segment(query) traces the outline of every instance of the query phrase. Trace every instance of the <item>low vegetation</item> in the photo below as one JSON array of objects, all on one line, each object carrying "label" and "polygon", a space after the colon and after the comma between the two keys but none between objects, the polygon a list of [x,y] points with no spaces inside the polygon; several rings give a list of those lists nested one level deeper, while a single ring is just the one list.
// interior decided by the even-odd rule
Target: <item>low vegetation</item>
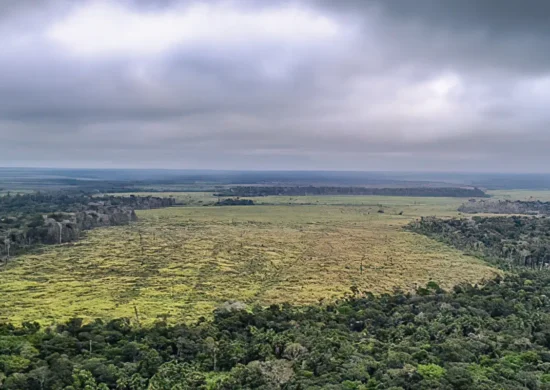
[{"label": "low vegetation", "polygon": [[491,195],[492,198],[512,201],[516,200],[527,201],[542,201],[546,202],[550,201],[550,190],[520,190],[518,189],[512,190],[491,190],[486,192]]},{"label": "low vegetation", "polygon": [[[302,196],[271,196],[240,198],[253,200],[255,205],[298,206],[296,205],[326,206],[363,207],[367,213],[373,207],[384,208],[387,212],[394,213],[405,211],[409,217],[425,215],[435,215],[458,216],[457,208],[463,203],[463,198],[451,197],[421,197],[362,195],[348,196],[344,195]],[[126,192],[122,193],[110,193],[109,196],[129,197],[133,195],[141,197],[145,196],[173,198],[178,206],[213,206],[218,201],[213,192],[195,192],[191,193],[179,192],[166,192],[162,193],[152,192]]]},{"label": "low vegetation", "polygon": [[507,269],[516,266],[535,268],[539,269],[548,267],[550,263],[550,218],[542,217],[526,217],[518,216],[496,217],[481,217],[477,216],[470,219],[454,219],[422,218],[410,224],[409,228],[414,231],[442,241],[464,251],[481,256],[498,264]]},{"label": "low vegetation", "polygon": [[[202,315],[209,316],[215,307],[230,299],[265,305],[287,302],[304,305],[339,298],[352,286],[377,293],[391,293],[396,286],[410,292],[432,280],[447,289],[460,282],[476,282],[494,277],[496,271],[478,260],[425,237],[405,231],[401,228],[418,214],[456,215],[456,201],[396,198],[385,201],[377,199],[375,205],[321,206],[283,206],[179,207],[137,211],[139,221],[131,225],[103,228],[87,232],[85,238],[74,243],[42,248],[40,252],[20,256],[0,272],[0,320],[18,323],[35,320],[45,324],[62,321],[78,315],[86,319],[125,317],[134,318],[137,309],[141,323],[153,323],[158,316],[167,315],[170,322],[195,320]],[[384,214],[376,212],[382,207]]]}]

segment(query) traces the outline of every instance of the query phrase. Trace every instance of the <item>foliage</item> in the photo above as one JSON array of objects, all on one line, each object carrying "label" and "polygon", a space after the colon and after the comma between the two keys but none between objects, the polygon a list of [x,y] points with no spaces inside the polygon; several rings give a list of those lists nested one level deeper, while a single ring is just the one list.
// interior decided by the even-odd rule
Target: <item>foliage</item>
[{"label": "foliage", "polygon": [[466,213],[474,213],[509,214],[523,214],[534,215],[539,214],[546,215],[550,214],[550,202],[532,201],[523,201],[515,200],[517,201],[504,200],[488,201],[471,199],[469,202],[465,203],[458,208],[458,211]]},{"label": "foliage", "polygon": [[170,206],[174,204],[174,200],[170,198],[138,197],[116,197],[112,196],[92,197],[83,193],[61,192],[50,192],[0,197],[0,255],[9,260],[10,256],[24,252],[34,248],[39,244],[51,244],[74,241],[78,239],[82,230],[88,230],[95,227],[125,224],[134,219],[133,209],[147,209]]},{"label": "foliage", "polygon": [[410,224],[409,228],[416,232],[441,240],[459,249],[478,254],[497,263],[505,268],[509,268],[513,266],[522,266],[540,269],[550,265],[550,218],[544,217],[523,217],[519,216],[497,217],[481,217],[477,216],[470,219],[454,219],[422,218]]},{"label": "foliage", "polygon": [[147,196],[141,197],[132,195],[127,197],[104,195],[106,196],[92,196],[85,193],[75,192],[59,191],[57,192],[52,192],[9,195],[0,197],[0,215],[4,216],[44,214],[60,213],[68,213],[86,210],[90,208],[90,203],[95,204],[101,203],[110,206],[123,206],[135,209],[146,209],[169,206],[173,204],[169,199],[164,198]]},{"label": "foliage", "polygon": [[216,206],[241,206],[254,205],[254,201],[249,199],[229,198],[227,198],[222,200],[220,199],[216,204]]},{"label": "foliage", "polygon": [[446,374],[446,370],[440,366],[436,364],[431,363],[429,364],[419,364],[417,368],[418,373],[425,379],[430,380],[439,380]]}]

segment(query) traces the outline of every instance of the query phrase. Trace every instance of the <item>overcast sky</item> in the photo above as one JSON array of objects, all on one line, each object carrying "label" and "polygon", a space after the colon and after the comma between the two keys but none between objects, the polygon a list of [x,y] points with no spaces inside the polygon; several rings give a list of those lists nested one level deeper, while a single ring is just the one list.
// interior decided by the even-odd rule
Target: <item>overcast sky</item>
[{"label": "overcast sky", "polygon": [[262,169],[515,171],[550,172],[550,0],[365,0],[287,1],[259,0],[194,2],[173,0],[60,1],[0,0],[0,166]]}]

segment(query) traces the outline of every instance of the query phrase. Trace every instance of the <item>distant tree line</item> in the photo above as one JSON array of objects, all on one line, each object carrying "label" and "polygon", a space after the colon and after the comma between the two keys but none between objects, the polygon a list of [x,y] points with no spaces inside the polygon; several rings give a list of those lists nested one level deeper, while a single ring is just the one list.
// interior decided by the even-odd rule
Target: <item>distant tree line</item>
[{"label": "distant tree line", "polygon": [[30,194],[21,194],[0,196],[0,216],[19,214],[46,213],[65,212],[75,212],[85,210],[89,208],[90,203],[97,204],[102,202],[114,206],[119,206],[130,207],[134,209],[145,209],[172,206],[175,202],[173,198],[127,196],[129,197],[117,196],[92,196],[86,193],[78,192],[54,191],[56,192],[38,192]]},{"label": "distant tree line", "polygon": [[247,205],[254,205],[254,201],[249,199],[229,198],[225,198],[227,199],[219,199],[217,203],[214,205],[218,206],[222,206]]},{"label": "distant tree line", "polygon": [[112,196],[92,197],[88,195],[60,192],[52,192],[0,197],[0,259],[7,263],[11,256],[30,249],[39,244],[58,244],[77,240],[80,236],[82,231],[101,226],[109,226],[126,224],[137,219],[134,210],[167,207],[174,204],[174,199],[170,198],[142,197],[118,197]]},{"label": "distant tree line", "polygon": [[408,228],[414,231],[442,241],[464,251],[481,256],[506,268],[518,266],[540,269],[550,266],[550,218],[544,217],[511,216],[503,217],[481,217],[477,216],[470,219],[442,219],[430,217],[424,217],[409,224]]},{"label": "distant tree line", "polygon": [[255,197],[270,196],[274,195],[281,196],[336,195],[367,195],[390,196],[445,197],[488,197],[487,194],[478,188],[438,187],[379,188],[357,187],[348,187],[302,186],[235,186],[221,191],[213,195],[220,196]]},{"label": "distant tree line", "polygon": [[535,215],[537,214],[550,215],[550,202],[532,201],[518,201],[500,200],[496,201],[490,200],[478,200],[472,199],[459,207],[458,211],[475,214],[476,213],[508,214],[520,214]]}]

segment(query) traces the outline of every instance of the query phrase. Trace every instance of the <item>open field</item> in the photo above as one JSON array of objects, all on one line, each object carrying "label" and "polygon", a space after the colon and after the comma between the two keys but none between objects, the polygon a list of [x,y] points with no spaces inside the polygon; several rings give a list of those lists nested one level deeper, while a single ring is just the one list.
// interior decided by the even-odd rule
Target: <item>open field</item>
[{"label": "open field", "polygon": [[[252,199],[256,205],[322,205],[345,206],[356,206],[379,207],[385,209],[389,209],[394,212],[406,211],[409,216],[434,215],[456,215],[456,209],[468,199],[461,198],[427,197],[383,196],[350,196],[341,195],[337,196],[276,196],[254,197],[241,197],[241,199]],[[139,196],[173,197],[180,204],[186,206],[208,206],[216,203],[218,199],[210,192],[143,192],[135,193],[130,192],[126,193],[111,193],[106,195],[119,196],[128,196],[132,195]],[[550,196],[550,190],[547,195]]]},{"label": "open field", "polygon": [[[22,256],[0,272],[0,321],[19,322],[40,319],[45,323],[60,321],[74,316],[89,318],[135,317],[136,308],[141,322],[150,322],[159,316],[167,315],[174,320],[193,320],[208,314],[219,304],[230,299],[263,304],[289,302],[302,304],[340,297],[354,286],[377,293],[391,292],[396,286],[408,290],[432,280],[446,287],[462,282],[475,282],[493,276],[497,271],[477,260],[422,236],[403,231],[402,226],[419,215],[456,215],[456,199],[429,198],[322,197],[307,199],[312,205],[289,205],[211,207],[178,207],[137,212],[140,219],[135,225],[92,230],[78,243],[43,248],[41,253]],[[267,197],[261,201],[288,203],[287,199],[271,199]]]},{"label": "open field", "polygon": [[[265,197],[244,198],[247,199],[252,199],[258,204],[274,205],[277,204],[310,204],[333,205],[373,205],[380,204],[400,206],[401,205],[425,205],[426,207],[418,209],[428,210],[440,210],[446,206],[446,210],[452,210],[468,200],[463,198],[410,197],[374,196],[267,196]],[[217,198],[213,196],[211,192],[129,192],[127,193],[112,193],[107,195],[120,196],[127,196],[131,195],[140,196],[155,196],[174,197],[179,203],[196,206],[201,205],[209,205],[216,202]],[[550,201],[550,190],[487,190],[487,194],[491,195],[494,199],[511,200],[531,200]]]},{"label": "open field", "polygon": [[550,190],[493,190],[486,192],[497,199],[508,200],[520,200],[524,201],[533,200],[546,201],[550,201]]}]

